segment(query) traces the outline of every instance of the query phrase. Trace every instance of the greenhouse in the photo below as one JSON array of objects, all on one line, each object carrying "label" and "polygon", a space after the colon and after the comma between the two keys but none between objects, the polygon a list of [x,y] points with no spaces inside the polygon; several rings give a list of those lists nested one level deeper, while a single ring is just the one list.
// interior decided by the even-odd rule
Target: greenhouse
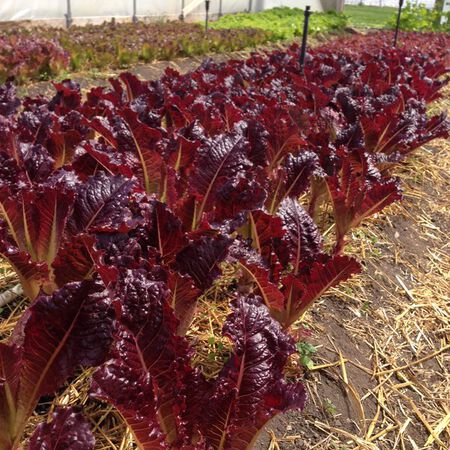
[{"label": "greenhouse", "polygon": [[450,88],[450,6],[448,0],[428,0],[423,3],[388,0],[152,0],[58,0],[2,0],[0,12],[0,450],[448,450],[450,446],[450,202]]}]

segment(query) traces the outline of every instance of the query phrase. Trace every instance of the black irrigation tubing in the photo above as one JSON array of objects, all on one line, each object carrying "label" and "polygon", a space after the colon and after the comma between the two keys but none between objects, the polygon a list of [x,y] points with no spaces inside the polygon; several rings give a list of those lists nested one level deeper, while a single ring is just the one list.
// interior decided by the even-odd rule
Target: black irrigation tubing
[{"label": "black irrigation tubing", "polygon": [[205,8],[206,12],[205,17],[205,32],[208,32],[209,20],[209,14],[210,0],[205,0]]},{"label": "black irrigation tubing", "polygon": [[403,3],[404,0],[399,0],[399,5],[397,19],[396,24],[396,28],[394,38],[393,47],[397,47],[398,31],[399,31],[401,14]]},{"label": "black irrigation tubing", "polygon": [[301,50],[300,57],[300,70],[303,74],[305,56],[306,52],[307,38],[309,23],[309,18],[311,14],[310,7],[311,6],[307,6],[305,7],[304,16],[304,22],[302,40]]}]

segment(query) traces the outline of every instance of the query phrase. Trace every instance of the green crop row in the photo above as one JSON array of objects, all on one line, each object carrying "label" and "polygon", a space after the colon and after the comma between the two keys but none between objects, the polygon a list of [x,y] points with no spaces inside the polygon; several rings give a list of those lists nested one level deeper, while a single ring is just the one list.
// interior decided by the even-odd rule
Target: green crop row
[{"label": "green crop row", "polygon": [[[246,13],[242,13],[226,15],[211,24],[211,28],[218,30],[225,29],[240,29],[251,28],[258,29],[270,32],[271,36],[271,40],[278,40],[291,39],[302,35],[304,19],[304,11],[298,8],[278,7],[272,9],[250,14]],[[348,19],[346,15],[333,12],[325,13],[313,13],[310,18],[309,27],[309,33],[314,34],[325,32],[336,31],[344,29],[347,25]]]}]

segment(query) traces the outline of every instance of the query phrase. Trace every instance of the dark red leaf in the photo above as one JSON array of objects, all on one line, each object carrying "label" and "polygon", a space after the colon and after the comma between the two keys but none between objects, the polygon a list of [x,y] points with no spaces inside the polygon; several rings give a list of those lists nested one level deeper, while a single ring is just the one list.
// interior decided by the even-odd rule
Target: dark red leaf
[{"label": "dark red leaf", "polygon": [[243,135],[236,133],[223,134],[206,141],[199,150],[198,156],[195,162],[195,169],[190,178],[190,185],[191,193],[196,196],[199,205],[196,212],[196,225],[200,223],[203,213],[212,209],[217,196],[220,190],[225,184],[233,181],[247,169],[252,165],[247,159],[248,143]]},{"label": "dark red leaf", "polygon": [[284,328],[288,327],[298,319],[312,304],[315,301],[328,290],[351,277],[352,275],[357,274],[361,271],[361,266],[354,258],[346,256],[337,255],[329,258],[326,262],[313,262],[310,273],[297,278],[288,275],[283,281],[283,290],[287,299],[286,308],[280,321],[283,323]]},{"label": "dark red leaf", "polygon": [[[103,285],[95,280],[86,282],[69,284],[50,296],[40,295],[26,311],[19,321],[9,342],[0,346],[0,372],[4,377],[0,385],[0,399],[7,395],[9,400],[0,409],[0,424],[7,424],[0,435],[3,450],[11,450],[18,445],[28,418],[32,413],[41,395],[51,394],[62,385],[78,366],[89,367],[99,365],[104,361],[110,346],[112,339],[114,313],[110,305],[110,300]],[[7,359],[13,356],[13,360]]]},{"label": "dark red leaf", "polygon": [[288,252],[289,262],[292,263],[294,276],[298,274],[301,268],[302,264],[308,264],[316,258],[322,251],[323,240],[318,228],[314,222],[296,199],[286,198],[279,207],[278,215],[282,221],[285,234],[282,240],[282,245],[286,246]]},{"label": "dark red leaf", "polygon": [[271,318],[267,309],[258,298],[241,298],[235,303],[233,312],[228,318],[224,326],[224,334],[234,342],[234,352],[213,383],[202,414],[200,418],[200,429],[205,438],[207,448],[230,448],[238,450],[246,450],[266,422],[276,414],[291,409],[303,409],[306,399],[306,391],[301,383],[288,384],[283,379],[283,369],[288,356],[295,351],[294,343],[291,337],[284,333],[278,323]]},{"label": "dark red leaf", "polygon": [[64,408],[59,406],[52,415],[52,421],[49,423],[42,423],[38,425],[27,446],[27,450],[93,450],[95,443],[95,439],[89,424],[81,413],[70,407]]},{"label": "dark red leaf", "polygon": [[177,254],[188,244],[188,240],[182,228],[182,224],[176,215],[171,212],[164,203],[155,202],[153,206],[152,219],[152,225],[149,233],[150,243],[153,246],[158,249],[161,259],[164,264],[170,264],[175,261]]},{"label": "dark red leaf", "polygon": [[68,224],[69,231],[74,234],[90,232],[125,232],[137,226],[138,222],[130,208],[130,198],[132,193],[136,186],[134,182],[119,175],[115,176],[108,176],[102,172],[90,178],[78,188],[77,196],[74,204],[74,208]]},{"label": "dark red leaf", "polygon": [[181,336],[185,335],[194,316],[197,303],[197,301],[201,293],[200,289],[196,288],[191,278],[186,275],[181,275],[176,272],[170,272],[168,278],[167,284],[170,291],[169,301],[179,322],[177,330],[177,334]]},{"label": "dark red leaf", "polygon": [[128,270],[117,286],[115,292],[119,302],[117,306],[121,323],[115,336],[116,342],[111,359],[100,369],[94,375],[92,390],[94,396],[109,401],[119,410],[134,434],[142,449],[165,448],[164,440],[171,442],[181,442],[186,439],[180,415],[183,403],[181,389],[188,366],[190,351],[184,338],[176,336],[177,321],[167,301],[168,291],[163,283],[149,279],[145,272]]},{"label": "dark red leaf", "polygon": [[228,249],[233,240],[222,235],[216,237],[204,237],[191,244],[177,254],[176,261],[177,269],[183,274],[189,275],[193,280],[196,286],[203,291],[211,286],[213,281],[221,274],[219,264],[227,257]]}]

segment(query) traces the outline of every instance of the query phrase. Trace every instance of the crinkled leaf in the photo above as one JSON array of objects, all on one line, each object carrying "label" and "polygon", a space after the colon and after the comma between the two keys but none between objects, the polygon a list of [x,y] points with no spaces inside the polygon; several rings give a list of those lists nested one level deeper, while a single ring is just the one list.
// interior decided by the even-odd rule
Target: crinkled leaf
[{"label": "crinkled leaf", "polygon": [[387,206],[396,201],[401,199],[401,192],[398,180],[392,179],[384,180],[380,178],[379,181],[367,182],[367,173],[359,173],[353,169],[350,162],[346,159],[340,176],[327,177],[327,184],[329,193],[333,207],[337,233],[337,238],[336,253],[342,252],[345,236],[349,230],[359,225],[361,221],[380,211]]},{"label": "crinkled leaf", "polygon": [[176,258],[176,265],[180,273],[188,275],[192,278],[196,286],[203,291],[211,286],[213,281],[221,274],[219,264],[227,257],[228,249],[233,240],[222,235],[214,237],[203,237],[192,243],[179,253]]},{"label": "crinkled leaf", "polygon": [[281,204],[277,215],[281,218],[285,232],[282,242],[287,248],[289,261],[292,265],[294,274],[298,274],[302,264],[307,264],[314,260],[321,252],[323,240],[317,226],[297,200],[289,198],[286,198]]},{"label": "crinkled leaf", "polygon": [[224,334],[232,340],[234,347],[234,352],[217,377],[212,383],[211,390],[204,408],[204,412],[200,418],[200,429],[205,438],[206,446],[215,449],[228,448],[238,450],[250,448],[255,441],[259,431],[268,420],[278,413],[291,409],[301,409],[305,406],[306,396],[304,386],[300,383],[287,384],[283,379],[283,369],[288,356],[296,350],[292,338],[283,332],[279,324],[270,316],[268,311],[258,298],[240,298],[234,305],[232,314],[227,318],[224,327]]},{"label": "crinkled leaf", "polygon": [[158,249],[161,259],[164,264],[169,264],[173,262],[180,251],[182,249],[189,243],[182,228],[182,224],[176,215],[171,212],[164,203],[155,202],[153,206],[152,221],[150,232],[149,231],[150,244]]},{"label": "crinkled leaf", "polygon": [[[96,281],[89,281],[80,283],[71,283],[50,296],[40,295],[22,316],[9,342],[1,348],[0,364],[8,363],[0,371],[6,376],[0,387],[0,399],[7,395],[9,400],[1,409],[0,424],[8,423],[7,427],[2,429],[1,437],[4,450],[12,450],[19,442],[28,418],[32,413],[41,395],[51,394],[62,385],[78,366],[90,367],[101,364],[105,359],[112,340],[113,324],[114,315],[104,285]],[[9,361],[2,355],[14,354],[15,362]]]},{"label": "crinkled leaf", "polygon": [[274,178],[271,182],[271,186],[266,204],[269,212],[274,213],[283,199],[287,197],[296,198],[300,197],[308,189],[310,185],[311,176],[316,173],[320,173],[319,164],[319,160],[316,154],[310,151],[304,151],[296,155],[288,154],[279,170],[275,172]]},{"label": "crinkled leaf", "polygon": [[106,265],[104,261],[104,251],[97,249],[97,243],[92,235],[81,234],[71,238],[71,240],[64,243],[61,247],[52,265],[55,282],[57,286],[61,287],[70,282],[87,280],[98,273],[107,286],[117,278],[117,271],[115,267]]},{"label": "crinkled leaf", "polygon": [[192,194],[196,196],[199,205],[196,214],[196,225],[200,222],[202,214],[212,209],[217,195],[220,190],[225,184],[230,182],[236,178],[239,174],[243,174],[244,170],[249,168],[251,164],[247,158],[248,144],[244,136],[237,132],[224,134],[207,140],[201,147],[198,152],[198,156],[195,162],[195,169],[190,178],[190,187]]},{"label": "crinkled leaf", "polygon": [[48,423],[42,423],[38,425],[27,446],[27,450],[93,450],[95,443],[95,439],[89,424],[82,414],[71,407],[58,407],[52,415],[52,420]]},{"label": "crinkled leaf", "polygon": [[135,187],[136,183],[119,175],[115,176],[108,176],[101,172],[97,175],[89,178],[87,182],[81,185],[78,189],[77,196],[75,201],[72,215],[68,223],[69,230],[74,234],[89,232],[124,232],[136,226],[132,212],[130,209],[130,197]]},{"label": "crinkled leaf", "polygon": [[163,441],[179,443],[186,439],[182,422],[179,416],[182,400],[180,389],[188,366],[190,352],[186,340],[176,335],[177,321],[167,301],[168,291],[163,283],[149,279],[145,272],[127,270],[116,288],[116,293],[121,324],[116,333],[114,350],[111,359],[95,373],[92,391],[94,396],[111,402],[121,413],[134,433],[136,439],[142,449],[167,448]]}]

